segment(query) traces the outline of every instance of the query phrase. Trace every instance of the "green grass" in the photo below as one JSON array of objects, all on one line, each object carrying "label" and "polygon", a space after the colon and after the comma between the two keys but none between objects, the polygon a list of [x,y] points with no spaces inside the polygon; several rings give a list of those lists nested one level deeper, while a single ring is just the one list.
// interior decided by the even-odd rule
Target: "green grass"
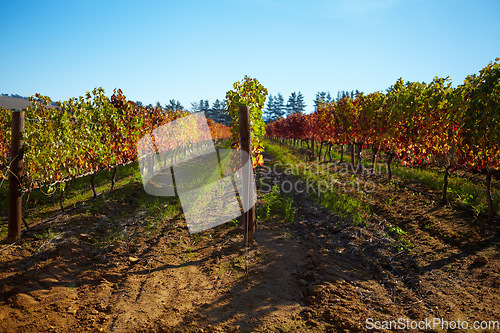
[{"label": "green grass", "polygon": [[[462,203],[467,206],[469,206],[478,214],[487,210],[486,188],[484,182],[475,181],[458,176],[452,173],[448,179],[448,198]],[[393,174],[404,180],[417,182],[429,188],[436,190],[442,190],[444,185],[444,173],[436,170],[427,170],[423,169],[406,167],[396,164],[393,168]],[[492,193],[495,210],[498,212],[500,209],[500,192],[497,190]]]},{"label": "green grass", "polygon": [[[339,149],[337,145],[337,148],[334,145],[331,150],[332,161],[333,160],[340,160],[341,156],[340,152],[336,149]],[[350,160],[350,153],[348,150],[346,144],[344,147],[344,153],[343,160],[345,161]],[[325,156],[325,154],[328,150],[327,144],[322,146],[320,154],[322,160]],[[316,149],[319,149],[319,146],[317,146]],[[329,156],[327,153],[327,158],[329,158]]]},{"label": "green grass", "polygon": [[224,140],[219,141],[221,142],[217,142],[213,145],[215,145],[215,148],[226,149],[231,149],[231,141],[230,139],[226,139]]},{"label": "green grass", "polygon": [[[370,212],[369,206],[352,195],[341,193],[336,186],[330,186],[328,191],[316,192],[315,196],[324,207],[336,213],[343,218],[350,219],[355,225],[359,225],[363,224]],[[331,180],[320,172],[315,172],[315,162],[305,162],[305,156],[301,159],[293,152],[286,147],[281,146],[265,141],[264,144],[265,150],[272,155],[286,168],[289,166],[293,173],[301,178],[305,182],[309,181],[317,189],[319,182],[328,182]]]},{"label": "green grass", "polygon": [[[276,215],[283,216],[286,222],[293,223],[295,216],[295,211],[293,207],[293,198],[289,195],[282,195],[279,185],[274,185],[270,192],[263,195],[262,201],[263,205],[263,213],[266,219]],[[263,216],[258,211],[259,219]]]},{"label": "green grass", "polygon": [[[59,201],[60,195],[64,187],[63,184],[58,184],[50,188],[48,187],[33,190],[30,194],[28,203],[23,208],[24,216],[31,220],[41,219],[56,212],[60,209]],[[84,201],[93,197],[93,193],[90,184],[90,175],[76,179],[69,183],[66,193],[64,195],[63,206],[66,208],[70,207],[77,203]],[[137,162],[124,166],[118,166],[115,181],[115,188],[119,187],[129,182],[141,179]],[[111,180],[112,172],[105,171],[97,172],[94,178],[94,183],[98,194],[109,192],[111,185]],[[7,208],[8,196],[8,184],[6,181],[0,190],[0,205]],[[23,197],[23,205],[26,198],[26,194]]]},{"label": "green grass", "polygon": [[[470,207],[475,211],[476,215],[487,210],[486,188],[484,181],[476,181],[458,176],[452,172],[448,178],[448,199],[460,202],[465,205]],[[391,164],[393,175],[398,176],[402,181],[416,182],[421,184],[430,189],[442,191],[444,184],[444,170],[440,169],[423,169],[415,167],[407,167],[403,166],[396,161]],[[497,184],[493,189],[492,193],[495,211],[500,213],[500,191]],[[367,169],[371,169],[371,162],[372,150],[364,150],[363,166]],[[332,160],[340,160],[339,146],[334,146],[331,151]],[[346,145],[344,148],[344,161],[350,161],[350,153]],[[385,162],[378,162],[378,170],[387,170]],[[322,159],[328,148],[327,145],[323,145],[320,155]]]},{"label": "green grass", "polygon": [[401,227],[390,225],[392,224],[387,224],[386,227],[387,230],[390,234],[400,236],[407,234],[407,233],[400,228]]},{"label": "green grass", "polygon": [[182,212],[180,203],[178,199],[173,197],[158,197],[149,195],[145,193],[139,197],[139,207],[147,212],[145,223],[145,235],[146,239],[153,237],[157,233],[162,223],[179,217]]},{"label": "green grass", "polygon": [[55,236],[55,235],[51,228],[47,228],[41,234],[37,234],[33,235],[38,239],[43,240],[52,240]]},{"label": "green grass", "polygon": [[[460,202],[465,205],[470,207],[478,214],[487,210],[486,187],[484,181],[475,181],[456,175],[458,174],[451,173],[448,178],[448,198]],[[430,189],[442,191],[444,184],[444,169],[423,169],[416,167],[406,167],[395,161],[391,165],[393,175],[398,176],[401,180],[419,183]],[[498,188],[492,193],[495,211],[500,212],[500,192]],[[367,168],[371,168],[371,156],[363,160],[363,165]],[[340,159],[340,153],[336,152],[331,155],[336,159]],[[378,163],[382,170],[386,170],[385,163]],[[346,154],[344,154],[344,160],[346,160]]]},{"label": "green grass", "polygon": [[[94,179],[98,197],[93,199],[93,193],[90,186],[90,176],[82,177],[71,182],[64,199],[64,206],[66,210],[76,205],[81,205],[82,215],[89,217],[96,215],[106,215],[106,226],[99,226],[101,232],[94,240],[97,246],[107,247],[128,237],[120,227],[112,227],[120,225],[120,219],[126,219],[134,215],[137,211],[144,210],[146,214],[144,229],[146,238],[155,234],[162,221],[173,219],[180,216],[182,212],[178,199],[171,197],[158,197],[147,194],[143,189],[138,163],[132,163],[125,166],[118,167],[114,189],[110,190],[111,186],[110,182],[112,173],[106,171],[98,172]],[[59,197],[61,191],[60,187],[56,187],[51,195],[47,195],[47,188],[32,191],[27,207],[23,207],[23,216],[27,221],[29,225],[35,224],[60,212]],[[4,187],[0,192],[0,201],[6,208],[7,204],[7,193]],[[7,234],[6,217],[5,222],[0,225],[0,238],[4,238]],[[114,208],[111,214],[110,207]]]},{"label": "green grass", "polygon": [[288,148],[272,143],[268,141],[264,141],[264,145],[265,151],[274,156],[280,163],[285,164],[289,164],[294,165],[302,163],[302,162],[303,161],[293,154],[292,154]]}]

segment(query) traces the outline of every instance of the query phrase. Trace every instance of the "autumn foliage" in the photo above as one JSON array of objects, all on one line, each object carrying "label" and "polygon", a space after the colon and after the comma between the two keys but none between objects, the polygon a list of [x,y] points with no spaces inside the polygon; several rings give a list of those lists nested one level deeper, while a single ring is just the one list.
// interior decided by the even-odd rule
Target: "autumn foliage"
[{"label": "autumn foliage", "polygon": [[[293,114],[284,119],[280,119],[266,126],[267,135],[276,138],[309,140],[341,145],[347,144],[356,145],[361,149],[371,149],[384,152],[399,159],[406,166],[429,164],[441,166],[447,171],[459,168],[479,171],[487,174],[487,182],[491,180],[491,175],[500,169],[500,68],[498,57],[494,63],[490,63],[477,74],[468,76],[462,85],[452,88],[449,78],[434,78],[431,83],[405,82],[400,79],[384,93],[378,92],[365,95],[361,94],[353,98],[347,96],[329,103],[320,103],[314,113],[308,115]],[[490,204],[490,217],[493,209]]]},{"label": "autumn foliage", "polygon": [[[25,110],[24,186],[27,190],[58,182],[64,183],[65,181],[98,171],[110,169],[137,160],[136,146],[139,139],[162,125],[190,114],[186,111],[167,111],[158,107],[142,107],[127,99],[120,89],[115,90],[111,97],[107,97],[102,88],[97,88],[83,96],[58,103],[58,108],[48,108],[51,101],[49,97],[39,95],[29,98],[32,104]],[[5,178],[10,154],[9,147],[11,110],[0,109],[3,120],[0,125],[0,178]],[[230,128],[209,119],[208,125],[213,138],[203,138],[217,140],[231,138]],[[188,133],[197,132],[197,127],[188,129]],[[185,140],[178,144],[188,145],[193,143]]]}]

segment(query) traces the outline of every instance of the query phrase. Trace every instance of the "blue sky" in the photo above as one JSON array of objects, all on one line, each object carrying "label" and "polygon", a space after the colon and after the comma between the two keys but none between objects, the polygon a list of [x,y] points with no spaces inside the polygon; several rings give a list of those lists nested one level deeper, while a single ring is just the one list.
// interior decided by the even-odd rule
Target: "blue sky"
[{"label": "blue sky", "polygon": [[159,101],[164,105],[171,99],[178,99],[188,109],[193,101],[222,99],[235,81],[241,80],[246,75],[256,78],[274,95],[281,91],[286,100],[292,91],[301,91],[305,97],[308,111],[312,111],[313,99],[317,91],[330,91],[334,97],[338,90],[359,90],[366,93],[386,89],[401,76],[404,80],[430,82],[434,76],[450,76],[455,86],[463,82],[466,75],[476,73],[489,62],[500,56],[500,0],[459,1],[435,0],[243,0],[221,1],[10,1],[0,0],[0,93],[15,93],[27,96],[38,92],[59,101],[81,95],[95,87],[103,86],[109,96],[114,88],[121,88],[129,99],[152,103]]}]

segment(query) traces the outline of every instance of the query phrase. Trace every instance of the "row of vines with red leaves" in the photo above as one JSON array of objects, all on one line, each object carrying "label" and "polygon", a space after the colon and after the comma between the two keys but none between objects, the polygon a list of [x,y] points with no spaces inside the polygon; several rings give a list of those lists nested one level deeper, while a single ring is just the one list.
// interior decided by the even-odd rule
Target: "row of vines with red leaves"
[{"label": "row of vines with red leaves", "polygon": [[[431,83],[405,82],[401,78],[384,93],[378,92],[365,95],[361,94],[355,98],[345,97],[329,103],[320,103],[314,113],[308,115],[294,114],[276,121],[266,126],[267,136],[276,138],[306,140],[320,143],[357,146],[358,150],[371,148],[375,154],[381,151],[386,153],[389,169],[391,160],[396,157],[404,165],[411,166],[429,164],[444,167],[446,178],[451,170],[461,168],[486,173],[486,181],[489,215],[492,219],[494,209],[491,194],[491,177],[500,170],[500,68],[498,57],[494,63],[490,63],[477,74],[467,76],[464,83],[453,89],[449,78],[435,78]],[[443,197],[446,201],[446,180]]]}]

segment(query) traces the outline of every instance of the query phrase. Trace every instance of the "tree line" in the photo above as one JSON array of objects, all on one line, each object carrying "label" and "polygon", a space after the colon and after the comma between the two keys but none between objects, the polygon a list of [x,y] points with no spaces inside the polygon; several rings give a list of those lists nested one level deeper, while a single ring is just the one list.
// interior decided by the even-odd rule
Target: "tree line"
[{"label": "tree line", "polygon": [[[266,105],[263,111],[263,116],[265,123],[271,123],[279,118],[283,118],[295,113],[304,113],[306,105],[304,101],[304,97],[300,91],[291,93],[286,103],[282,94],[272,95],[268,96]],[[204,112],[207,118],[211,119],[218,123],[230,126],[231,119],[226,110],[225,100],[216,99],[211,106],[209,100],[205,99],[201,99],[197,102],[192,102],[190,112]],[[313,102],[315,112],[321,103],[329,103],[347,96],[355,99],[361,92],[357,90],[347,91],[337,91],[336,99],[332,97],[329,91],[323,91],[317,92]],[[140,101],[135,101],[135,105],[149,109],[153,108],[162,109],[167,112],[182,111],[188,111],[179,101],[171,98],[168,103],[164,105],[158,101],[154,104],[151,103],[147,105]],[[17,94],[10,94],[10,97],[28,99],[28,97],[24,97]],[[9,96],[9,94],[3,93],[2,96]],[[56,101],[50,104],[56,105]]]}]

